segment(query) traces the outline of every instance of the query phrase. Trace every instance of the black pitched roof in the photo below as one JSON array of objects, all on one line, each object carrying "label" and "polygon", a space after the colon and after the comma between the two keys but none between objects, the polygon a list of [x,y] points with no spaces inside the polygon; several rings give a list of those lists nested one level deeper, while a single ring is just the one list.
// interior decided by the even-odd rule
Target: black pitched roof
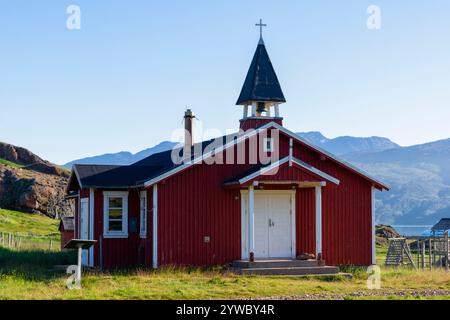
[{"label": "black pitched roof", "polygon": [[[131,165],[120,166],[116,165],[96,165],[78,164],[73,166],[83,187],[110,188],[125,188],[141,186],[146,181],[156,177],[177,167],[182,164],[177,164],[172,161],[172,150],[165,151],[153,154]],[[221,145],[226,144],[232,136],[237,136],[233,134],[201,142],[192,147],[191,158],[195,158],[201,155],[208,146],[215,141],[220,141]],[[178,148],[174,151],[182,157],[183,153],[183,148]]]},{"label": "black pitched roof", "polygon": [[249,69],[243,86],[239,97],[236,104],[239,105],[249,104],[250,101],[271,102],[286,102],[284,95],[263,41],[261,41],[258,45]]},{"label": "black pitched roof", "polygon": [[441,220],[432,227],[432,231],[445,231],[450,229],[450,218],[442,218]]}]

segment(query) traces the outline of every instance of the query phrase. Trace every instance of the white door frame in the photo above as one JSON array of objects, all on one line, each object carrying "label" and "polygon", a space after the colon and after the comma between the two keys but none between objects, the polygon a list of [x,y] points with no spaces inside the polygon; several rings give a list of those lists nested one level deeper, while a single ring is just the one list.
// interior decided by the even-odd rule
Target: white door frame
[{"label": "white door frame", "polygon": [[[95,200],[95,196],[94,189],[90,187],[89,206],[89,240],[94,240],[94,230]],[[94,246],[89,247],[89,254],[88,263],[90,267],[94,267]]]},{"label": "white door frame", "polygon": [[[249,190],[241,190],[241,259],[245,260],[249,259],[249,255],[250,251],[249,249],[251,245],[249,240],[249,236],[250,230],[248,222],[248,212]],[[267,194],[279,194],[290,195],[291,203],[291,257],[294,258],[296,257],[296,199],[296,189],[291,190],[254,190],[254,195]]]},{"label": "white door frame", "polygon": [[[80,201],[80,213],[79,222],[80,220],[79,227],[79,232],[80,239],[86,240],[86,238],[83,231],[85,230],[87,235],[87,238],[89,238],[89,198],[81,198]],[[86,266],[87,266],[89,262],[88,263],[89,255],[88,250],[84,249],[82,252],[82,264]],[[86,205],[86,212],[83,211],[83,205]]]}]

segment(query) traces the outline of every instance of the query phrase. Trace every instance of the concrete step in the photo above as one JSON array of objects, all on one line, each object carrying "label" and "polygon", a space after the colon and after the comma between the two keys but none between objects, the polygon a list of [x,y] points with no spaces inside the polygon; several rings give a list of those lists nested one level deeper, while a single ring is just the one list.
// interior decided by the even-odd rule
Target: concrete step
[{"label": "concrete step", "polygon": [[330,266],[321,266],[319,267],[292,267],[270,268],[250,268],[234,269],[234,273],[235,272],[242,275],[337,275],[339,272],[339,268]]},{"label": "concrete step", "polygon": [[303,267],[316,267],[321,266],[317,260],[304,260],[282,259],[268,259],[266,260],[257,260],[253,262],[249,262],[248,260],[237,260],[232,263],[232,267],[237,268],[280,268]]}]

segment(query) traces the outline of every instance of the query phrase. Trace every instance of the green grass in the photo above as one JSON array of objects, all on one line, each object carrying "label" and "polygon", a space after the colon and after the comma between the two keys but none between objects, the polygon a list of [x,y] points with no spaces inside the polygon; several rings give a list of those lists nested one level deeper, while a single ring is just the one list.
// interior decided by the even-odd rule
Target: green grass
[{"label": "green grass", "polygon": [[[430,289],[450,291],[450,273],[441,270],[429,271],[417,271],[409,269],[398,269],[382,268],[381,281],[381,291],[368,290],[366,286],[367,276],[365,269],[348,267],[354,274],[354,278],[336,277],[323,278],[240,276],[221,271],[219,267],[212,270],[164,268],[156,271],[148,269],[134,269],[99,272],[94,270],[83,273],[82,290],[70,290],[66,288],[67,274],[51,270],[53,265],[75,264],[76,258],[73,252],[27,251],[17,251],[0,248],[0,299],[216,299],[282,297],[301,298],[307,295],[325,295],[324,298],[357,299],[434,299],[449,298],[441,293],[437,296],[424,296],[420,293]],[[356,292],[369,293],[375,296],[365,297],[352,296]]]},{"label": "green grass", "polygon": [[9,233],[22,236],[37,237],[45,237],[57,239],[59,236],[58,225],[59,227],[59,220],[52,219],[45,216],[25,213],[4,209],[0,209],[0,232]]},{"label": "green grass", "polygon": [[[302,298],[308,295],[329,299],[337,298],[342,299],[448,299],[444,291],[450,291],[450,273],[441,270],[419,271],[405,268],[399,269],[381,267],[381,291],[368,290],[366,284],[368,275],[365,269],[348,266],[342,269],[354,275],[352,280],[341,276],[321,278],[309,277],[282,277],[240,276],[225,272],[220,268],[214,268],[210,270],[163,268],[156,271],[149,269],[114,270],[102,272],[93,270],[83,273],[82,290],[70,290],[66,288],[67,275],[64,271],[55,271],[53,266],[76,264],[76,255],[73,251],[66,252],[42,250],[14,250],[0,247],[0,299],[156,299],[229,299],[278,297],[279,298]],[[25,234],[40,235],[43,239],[53,236],[57,229],[58,222],[49,218],[0,209],[0,231]],[[377,260],[382,267],[387,247],[377,247]],[[438,290],[435,296],[426,296],[429,289]],[[354,293],[370,294],[370,297],[360,296]]]},{"label": "green grass", "polygon": [[17,168],[21,168],[25,166],[6,160],[1,158],[0,159],[0,164],[4,164],[4,165]]}]

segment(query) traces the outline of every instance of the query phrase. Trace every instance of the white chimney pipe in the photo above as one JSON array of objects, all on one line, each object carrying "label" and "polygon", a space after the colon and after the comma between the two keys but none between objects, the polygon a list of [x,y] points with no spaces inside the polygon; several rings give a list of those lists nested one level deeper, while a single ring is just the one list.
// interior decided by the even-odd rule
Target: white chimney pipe
[{"label": "white chimney pipe", "polygon": [[193,121],[195,117],[191,109],[187,109],[185,112],[184,116],[185,130],[184,151],[183,150],[184,158],[184,159],[189,161],[191,156],[191,149],[194,144],[193,129]]}]

